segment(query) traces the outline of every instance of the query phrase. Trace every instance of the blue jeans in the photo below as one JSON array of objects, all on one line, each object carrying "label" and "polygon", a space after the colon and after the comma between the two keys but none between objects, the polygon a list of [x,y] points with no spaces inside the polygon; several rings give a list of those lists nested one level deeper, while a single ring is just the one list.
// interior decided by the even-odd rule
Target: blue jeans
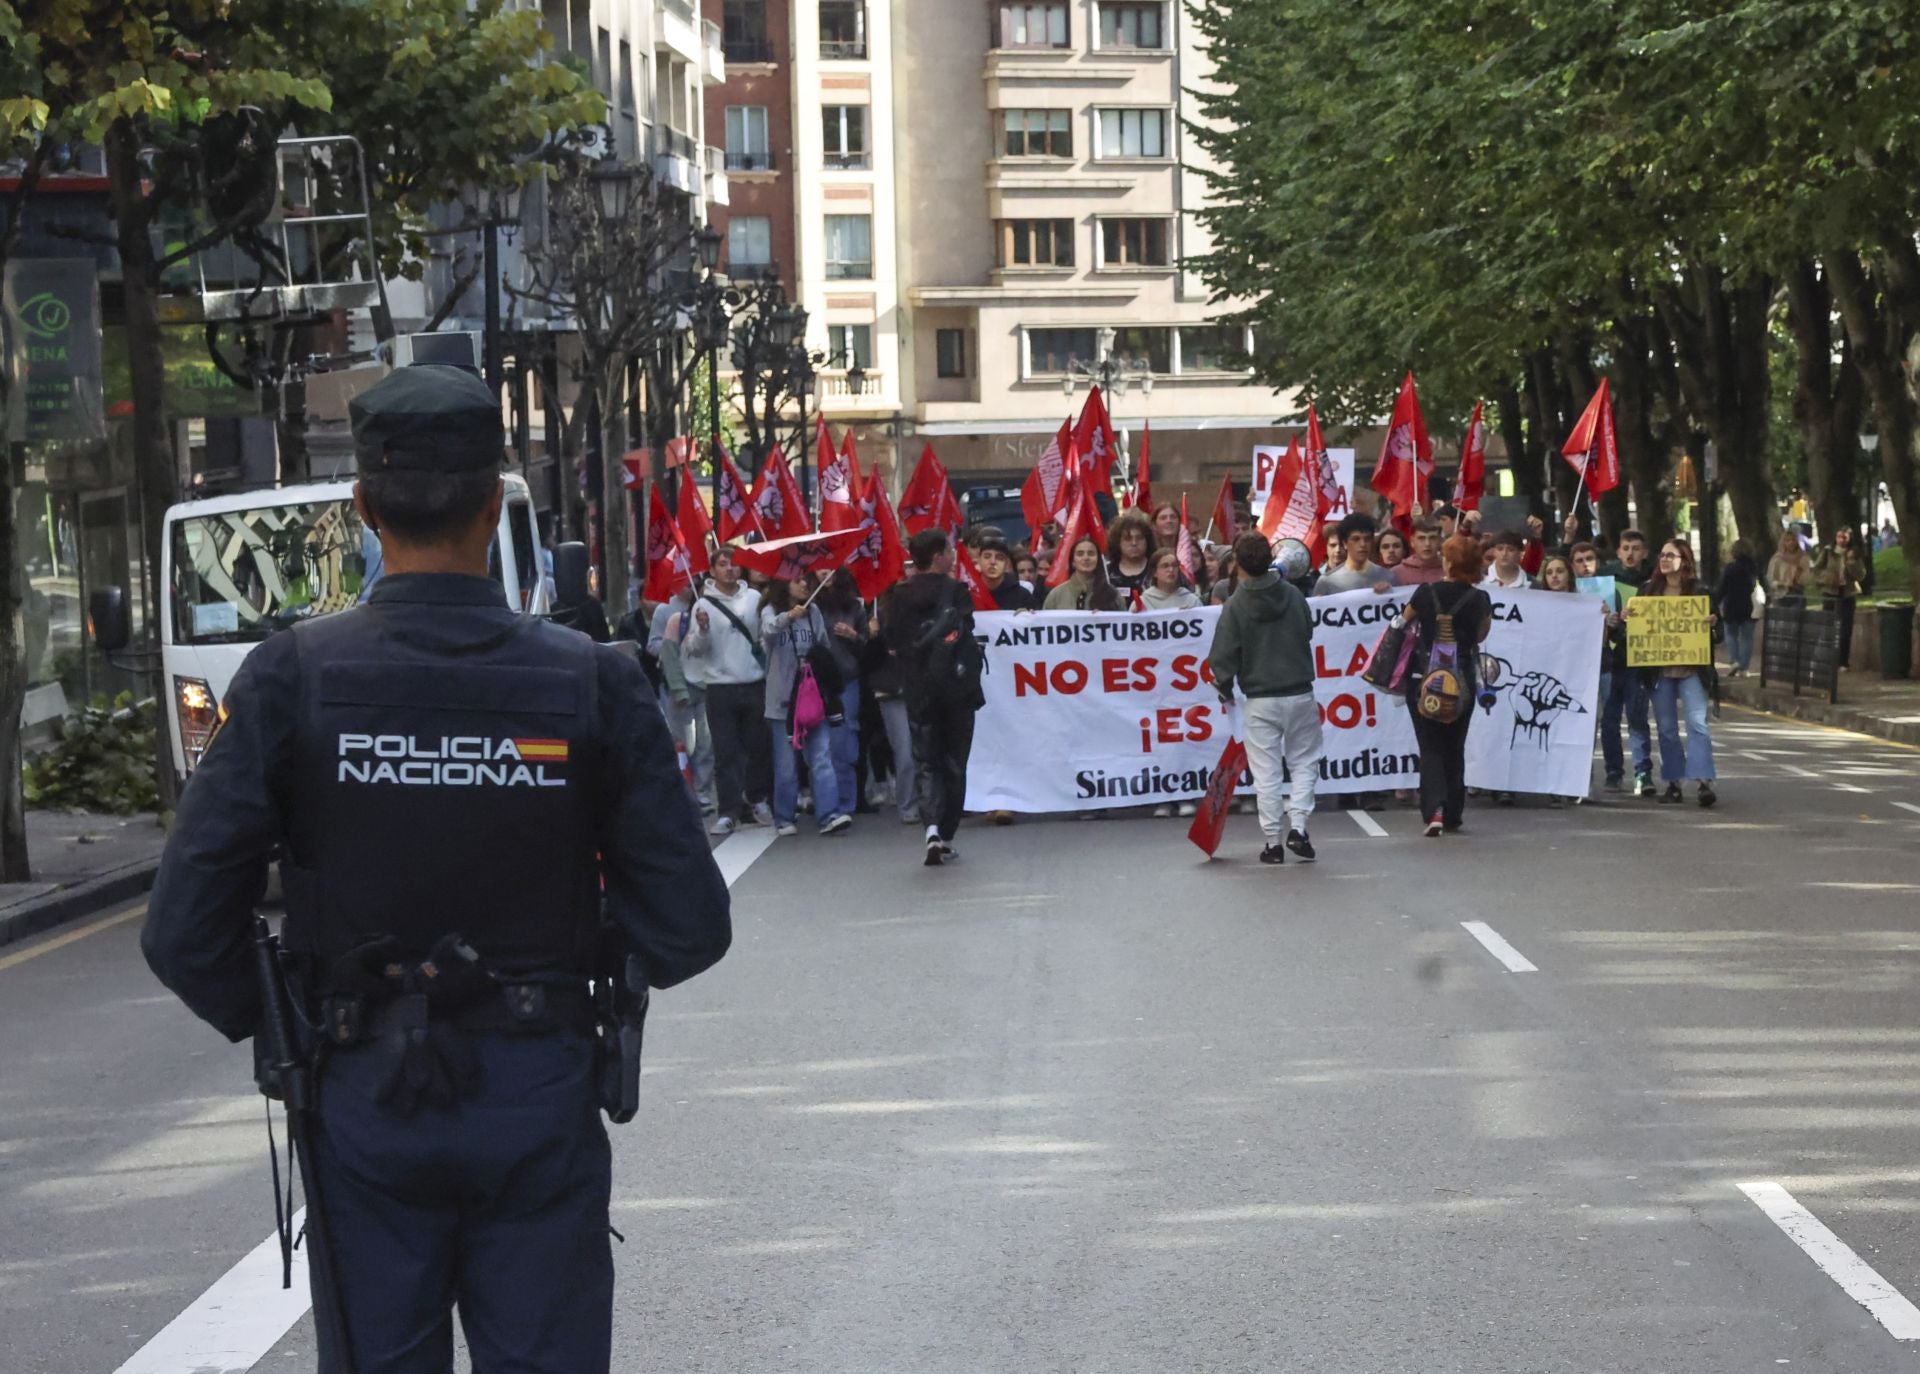
[{"label": "blue jeans", "polygon": [[1755,622],[1750,619],[1743,621],[1726,621],[1725,625],[1728,649],[1732,665],[1736,669],[1745,673],[1749,668],[1752,655],[1755,629]]},{"label": "blue jeans", "polygon": [[[841,804],[832,753],[830,728],[822,724],[806,737],[805,749],[816,820],[822,824],[845,809]],[[798,798],[797,755],[783,721],[769,720],[773,761],[772,811],[776,825],[794,824]]]},{"label": "blue jeans", "polygon": [[838,794],[844,810],[851,811],[858,800],[859,718],[861,699],[860,684],[857,677],[851,677],[843,689],[842,708],[845,719],[843,724],[831,727],[831,750]]},{"label": "blue jeans", "polygon": [[[1715,777],[1709,717],[1709,699],[1707,689],[1696,674],[1682,678],[1660,678],[1655,681],[1653,692],[1653,709],[1658,724],[1662,777],[1670,784],[1686,779],[1706,781]],[[1680,717],[1683,712],[1687,732],[1684,747],[1681,742]]]},{"label": "blue jeans", "polygon": [[1607,780],[1621,780],[1624,775],[1624,759],[1619,731],[1622,715],[1626,716],[1635,774],[1650,773],[1652,753],[1648,711],[1649,695],[1636,670],[1623,670],[1602,674],[1600,695],[1603,704],[1600,735]]}]

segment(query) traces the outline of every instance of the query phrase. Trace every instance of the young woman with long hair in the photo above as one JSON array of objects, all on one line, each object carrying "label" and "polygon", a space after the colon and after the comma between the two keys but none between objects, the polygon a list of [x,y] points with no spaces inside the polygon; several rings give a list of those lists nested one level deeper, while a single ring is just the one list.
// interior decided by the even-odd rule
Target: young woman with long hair
[{"label": "young woman with long hair", "polygon": [[[808,603],[815,585],[810,574],[793,581],[771,581],[761,611],[762,642],[766,651],[765,714],[773,761],[772,812],[778,836],[797,834],[798,784],[798,754],[792,739],[794,705],[801,669],[816,648],[830,648],[826,617],[817,602]],[[831,727],[822,723],[802,740],[821,834],[839,835],[851,825],[852,798],[841,799],[833,754]],[[828,693],[830,684],[819,683],[825,707],[830,714],[837,713],[837,693]]]},{"label": "young woman with long hair", "polygon": [[1181,571],[1176,552],[1169,548],[1161,548],[1152,555],[1149,566],[1150,584],[1142,591],[1139,609],[1150,610],[1187,609],[1200,605],[1200,598],[1193,590],[1183,584]]},{"label": "young woman with long hair", "polygon": [[[1712,783],[1716,777],[1709,719],[1710,701],[1708,685],[1711,664],[1640,670],[1650,682],[1659,747],[1661,772],[1667,783],[1661,802],[1678,804],[1684,800],[1683,781],[1697,781],[1699,805],[1709,808],[1718,800]],[[1659,550],[1655,570],[1624,610],[1630,620],[1642,598],[1658,596],[1699,596],[1707,594],[1699,581],[1691,547],[1681,540],[1668,540]],[[1681,718],[1686,722],[1684,747],[1681,734]]]},{"label": "young woman with long hair", "polygon": [[1121,598],[1107,578],[1105,561],[1096,542],[1089,536],[1081,536],[1070,549],[1055,556],[1069,558],[1069,576],[1047,594],[1043,610],[1064,610],[1118,611],[1123,609]]},{"label": "young woman with long hair", "polygon": [[1155,537],[1152,523],[1145,514],[1137,509],[1130,509],[1120,513],[1107,531],[1108,579],[1123,597],[1135,590],[1144,590],[1150,578],[1149,561],[1155,549]]}]

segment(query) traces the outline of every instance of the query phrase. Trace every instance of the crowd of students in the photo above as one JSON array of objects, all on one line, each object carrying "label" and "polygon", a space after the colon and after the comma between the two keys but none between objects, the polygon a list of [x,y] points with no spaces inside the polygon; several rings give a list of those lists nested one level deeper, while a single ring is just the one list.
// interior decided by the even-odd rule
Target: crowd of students
[{"label": "crowd of students", "polygon": [[[1548,549],[1538,520],[1522,531],[1483,531],[1476,513],[1442,508],[1403,531],[1357,513],[1324,529],[1320,566],[1249,572],[1227,544],[1189,540],[1185,563],[1178,510],[1120,511],[1100,543],[1083,536],[1064,549],[1016,545],[992,525],[970,529],[966,548],[986,596],[1001,610],[1072,610],[1122,614],[1226,603],[1244,582],[1280,575],[1308,597],[1410,586],[1426,589],[1407,612],[1413,632],[1430,638],[1443,611],[1473,646],[1490,622],[1458,588],[1533,588],[1563,594],[1612,583],[1604,621],[1597,725],[1605,788],[1676,803],[1689,785],[1703,807],[1716,802],[1708,669],[1629,670],[1624,627],[1634,608],[1623,587],[1648,595],[1712,595],[1736,673],[1749,667],[1755,587],[1778,597],[1827,579],[1843,589],[1853,574],[1844,547],[1825,560],[1783,546],[1762,575],[1745,543],[1737,543],[1717,589],[1702,589],[1689,544],[1670,540],[1653,555],[1638,530],[1623,531],[1610,552],[1578,537]],[[708,576],[659,606],[644,606],[622,628],[644,646],[669,723],[687,749],[686,769],[718,836],[744,825],[770,825],[790,836],[809,812],[822,835],[844,835],[857,817],[892,811],[902,823],[926,825],[932,859],[948,857],[964,784],[970,710],[930,723],[910,707],[916,654],[888,624],[910,603],[916,632],[924,630],[947,578],[955,552],[944,546],[879,600],[865,603],[846,570],[775,583],[744,574],[725,547],[715,551]],[[1464,800],[1464,720],[1444,727],[1416,720],[1424,765],[1418,805],[1432,835],[1459,827]],[[1478,664],[1470,651],[1461,657],[1471,693]],[[1068,560],[1066,576],[1048,586],[1055,557]]]}]

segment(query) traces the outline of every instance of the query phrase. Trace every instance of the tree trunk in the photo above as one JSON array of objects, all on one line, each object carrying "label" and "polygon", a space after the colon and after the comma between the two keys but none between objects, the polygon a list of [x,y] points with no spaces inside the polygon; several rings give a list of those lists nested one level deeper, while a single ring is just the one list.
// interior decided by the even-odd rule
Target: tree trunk
[{"label": "tree trunk", "polygon": [[[1920,338],[1911,326],[1903,327],[1890,317],[1874,283],[1857,253],[1847,250],[1830,253],[1822,260],[1877,426],[1882,469],[1903,539],[1912,541],[1920,530],[1920,484],[1916,484],[1915,417],[1920,400],[1909,387],[1903,365],[1912,353],[1912,361],[1920,364]],[[1909,574],[1916,596],[1920,596],[1920,559],[1909,558]]]},{"label": "tree trunk", "polygon": [[[123,274],[124,322],[133,406],[131,434],[139,497],[150,640],[158,647],[157,620],[167,605],[160,572],[167,509],[181,496],[180,476],[165,412],[163,339],[158,312],[158,274],[150,236],[151,208],[143,193],[139,134],[127,119],[110,125],[105,139],[110,195]],[[168,732],[164,725],[156,733],[156,774],[163,812],[172,810],[177,792]],[[163,683],[157,687],[163,722],[167,707]]]},{"label": "tree trunk", "polygon": [[1653,549],[1672,537],[1674,530],[1670,492],[1668,453],[1653,431],[1654,391],[1649,334],[1650,320],[1646,317],[1622,317],[1615,329],[1617,346],[1615,399],[1617,439],[1623,478],[1631,485],[1635,500],[1635,523]]},{"label": "tree trunk", "polygon": [[[1720,293],[1724,304],[1725,342],[1715,348],[1716,363],[1725,367],[1724,378],[1717,378],[1721,433],[1715,434],[1719,474],[1733,509],[1738,531],[1759,549],[1779,527],[1779,507],[1768,459],[1768,417],[1771,411],[1771,380],[1769,364],[1769,316],[1774,290],[1771,280],[1757,279]],[[1711,499],[1703,484],[1703,499]]]},{"label": "tree trunk", "polygon": [[1842,415],[1853,374],[1849,358],[1843,357],[1836,367],[1831,294],[1814,261],[1800,261],[1787,276],[1788,322],[1795,343],[1796,367],[1793,412],[1800,433],[1814,509],[1823,540],[1841,525],[1853,525],[1859,451],[1857,402],[1851,415]]},{"label": "tree trunk", "polygon": [[[31,881],[22,793],[20,723],[27,683],[23,592],[26,580],[19,571],[18,512],[19,471],[13,460],[11,446],[0,440],[0,458],[6,465],[4,491],[0,493],[0,881],[14,883]],[[5,415],[4,394],[0,394],[0,415]]]},{"label": "tree trunk", "polygon": [[595,404],[600,424],[602,487],[601,513],[602,539],[602,600],[611,622],[627,614],[633,545],[628,533],[632,503],[625,488],[623,459],[627,449],[626,415],[622,387],[625,361],[616,359],[603,364],[594,377]]}]

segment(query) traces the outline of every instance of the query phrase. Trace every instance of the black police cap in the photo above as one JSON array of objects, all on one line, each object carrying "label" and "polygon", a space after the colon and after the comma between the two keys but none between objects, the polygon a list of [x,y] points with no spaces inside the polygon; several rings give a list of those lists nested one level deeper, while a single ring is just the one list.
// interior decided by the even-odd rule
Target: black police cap
[{"label": "black police cap", "polygon": [[405,470],[453,474],[499,469],[504,445],[504,428],[497,399],[475,375],[461,369],[437,364],[401,367],[351,400],[349,408],[359,470],[365,474]]}]

